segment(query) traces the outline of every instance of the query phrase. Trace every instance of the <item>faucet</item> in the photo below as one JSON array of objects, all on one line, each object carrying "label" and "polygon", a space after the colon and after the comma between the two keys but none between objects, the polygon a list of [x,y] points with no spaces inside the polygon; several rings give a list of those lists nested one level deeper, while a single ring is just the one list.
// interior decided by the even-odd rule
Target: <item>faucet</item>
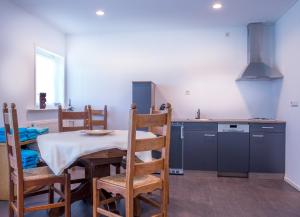
[{"label": "faucet", "polygon": [[200,119],[200,109],[198,109],[196,115],[195,119]]}]

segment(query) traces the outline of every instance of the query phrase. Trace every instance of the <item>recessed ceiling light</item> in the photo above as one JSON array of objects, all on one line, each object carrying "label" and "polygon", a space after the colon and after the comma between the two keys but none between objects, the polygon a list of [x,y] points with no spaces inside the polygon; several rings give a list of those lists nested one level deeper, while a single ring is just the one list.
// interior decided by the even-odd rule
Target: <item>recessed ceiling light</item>
[{"label": "recessed ceiling light", "polygon": [[215,2],[214,4],[213,2],[212,8],[216,10],[218,10],[222,8],[223,6],[221,2]]},{"label": "recessed ceiling light", "polygon": [[96,10],[96,15],[99,16],[103,16],[105,14],[104,11],[100,10],[98,10],[97,12]]}]

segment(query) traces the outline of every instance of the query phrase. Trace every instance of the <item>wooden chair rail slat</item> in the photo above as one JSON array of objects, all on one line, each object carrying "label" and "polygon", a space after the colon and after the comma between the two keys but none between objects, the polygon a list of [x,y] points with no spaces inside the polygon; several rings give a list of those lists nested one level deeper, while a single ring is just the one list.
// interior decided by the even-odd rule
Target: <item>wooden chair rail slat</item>
[{"label": "wooden chair rail slat", "polygon": [[62,112],[61,117],[62,115],[62,119],[67,120],[82,120],[87,119],[89,118],[87,113],[83,112]]},{"label": "wooden chair rail slat", "polygon": [[140,163],[136,163],[134,166],[134,175],[137,176],[141,176],[154,173],[159,171],[163,169],[164,164],[164,160],[162,159],[158,159],[150,162]]},{"label": "wooden chair rail slat", "polygon": [[151,127],[150,126],[149,131],[158,136],[160,136],[164,135],[164,128],[162,127]]},{"label": "wooden chair rail slat", "polygon": [[103,120],[93,120],[93,124],[92,122],[93,126],[101,126],[105,124],[105,121]]},{"label": "wooden chair rail slat", "polygon": [[100,204],[101,205],[106,205],[110,203],[115,202],[117,200],[116,197],[112,197],[101,201]]},{"label": "wooden chair rail slat", "polygon": [[139,128],[153,127],[166,125],[167,119],[167,114],[154,114],[152,115],[137,115],[136,122],[136,127]]},{"label": "wooden chair rail slat", "polygon": [[31,212],[43,210],[56,208],[63,207],[65,206],[65,202],[60,202],[56,203],[50,204],[35,206],[26,208],[24,208],[25,212]]},{"label": "wooden chair rail slat", "polygon": [[119,215],[108,211],[102,208],[97,208],[97,212],[100,214],[102,214],[106,216],[107,217],[123,217]]},{"label": "wooden chair rail slat", "polygon": [[50,191],[46,190],[40,190],[40,191],[25,193],[24,196],[26,198],[31,197],[43,194],[46,194]]},{"label": "wooden chair rail slat", "polygon": [[97,115],[101,116],[105,115],[105,111],[103,110],[92,110],[92,115]]},{"label": "wooden chair rail slat", "polygon": [[162,182],[158,183],[150,183],[144,186],[142,186],[138,188],[134,189],[134,193],[133,196],[135,197],[143,193],[153,192],[153,191],[157,190],[161,190],[165,191],[164,190],[162,186]]},{"label": "wooden chair rail slat", "polygon": [[150,217],[163,217],[163,216],[160,212],[159,214],[155,214]]},{"label": "wooden chair rail slat", "polygon": [[165,143],[165,137],[163,136],[161,136],[156,138],[142,139],[138,139],[136,140],[136,144],[135,151],[138,152],[148,151],[155,150],[159,150],[163,148]]},{"label": "wooden chair rail slat", "polygon": [[86,130],[86,127],[80,126],[76,127],[64,127],[62,128],[63,132],[77,131],[82,130]]},{"label": "wooden chair rail slat", "polygon": [[65,181],[63,177],[54,177],[56,176],[49,178],[43,178],[34,180],[26,181],[24,184],[25,189],[28,188],[41,185],[50,185],[54,183],[64,184]]}]

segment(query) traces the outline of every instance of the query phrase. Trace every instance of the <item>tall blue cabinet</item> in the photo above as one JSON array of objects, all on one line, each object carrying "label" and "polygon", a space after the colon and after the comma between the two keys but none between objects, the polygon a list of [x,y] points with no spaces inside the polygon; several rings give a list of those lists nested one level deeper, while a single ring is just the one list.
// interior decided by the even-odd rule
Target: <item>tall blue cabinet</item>
[{"label": "tall blue cabinet", "polygon": [[132,84],[132,103],[135,103],[137,107],[137,110],[138,114],[149,114],[150,110],[151,107],[155,105],[155,85],[153,82],[149,81],[133,81]]}]

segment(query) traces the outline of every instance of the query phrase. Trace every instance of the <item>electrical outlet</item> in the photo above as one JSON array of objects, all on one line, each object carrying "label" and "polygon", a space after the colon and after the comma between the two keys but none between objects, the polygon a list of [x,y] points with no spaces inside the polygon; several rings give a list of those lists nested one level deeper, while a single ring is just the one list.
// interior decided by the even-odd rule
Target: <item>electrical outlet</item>
[{"label": "electrical outlet", "polygon": [[291,101],[290,104],[291,107],[299,107],[299,102],[297,101]]},{"label": "electrical outlet", "polygon": [[190,90],[186,90],[185,93],[185,95],[191,95],[191,91]]}]

